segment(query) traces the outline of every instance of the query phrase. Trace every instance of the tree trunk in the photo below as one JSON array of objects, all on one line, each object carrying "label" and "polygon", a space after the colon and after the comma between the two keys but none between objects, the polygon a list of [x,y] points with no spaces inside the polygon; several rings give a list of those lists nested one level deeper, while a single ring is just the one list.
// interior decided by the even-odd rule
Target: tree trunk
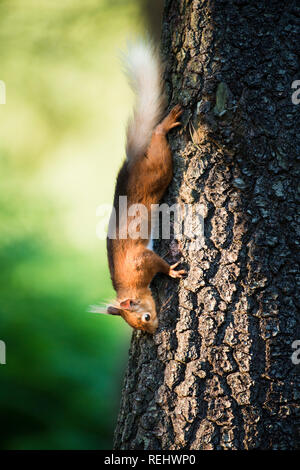
[{"label": "tree trunk", "polygon": [[202,203],[205,209],[205,247],[191,252],[187,238],[177,245],[174,241],[161,240],[156,250],[165,254],[169,263],[177,261],[180,252],[189,275],[179,282],[159,275],[153,282],[153,290],[161,309],[159,330],[153,337],[136,331],[133,335],[115,437],[115,449],[294,449],[299,447],[299,366],[291,359],[293,342],[300,339],[297,311],[299,304],[299,268],[296,261],[299,242],[297,235],[297,154],[297,128],[296,119],[300,106],[292,103],[292,82],[300,78],[296,53],[299,34],[299,9],[294,1],[237,0],[233,1],[169,0],[165,5],[162,39],[163,56],[166,60],[166,86],[171,106],[179,102],[184,109],[182,130],[172,131],[170,138],[174,159],[174,177],[163,202]]}]

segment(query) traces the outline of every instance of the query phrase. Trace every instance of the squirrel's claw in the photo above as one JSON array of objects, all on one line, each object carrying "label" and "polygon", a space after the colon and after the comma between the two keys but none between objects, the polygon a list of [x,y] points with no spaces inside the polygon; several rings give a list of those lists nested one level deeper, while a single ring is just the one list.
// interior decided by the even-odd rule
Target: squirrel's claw
[{"label": "squirrel's claw", "polygon": [[169,128],[170,130],[181,125],[181,122],[173,122],[175,123],[171,124]]},{"label": "squirrel's claw", "polygon": [[177,271],[175,269],[180,263],[180,261],[170,266],[169,275],[170,277],[175,278],[182,278],[186,273],[186,271],[185,270],[181,270]]}]

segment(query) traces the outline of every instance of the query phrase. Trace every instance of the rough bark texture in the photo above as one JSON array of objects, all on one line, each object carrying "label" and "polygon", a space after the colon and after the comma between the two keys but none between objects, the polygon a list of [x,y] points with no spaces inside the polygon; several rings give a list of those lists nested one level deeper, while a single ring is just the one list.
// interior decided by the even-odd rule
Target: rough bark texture
[{"label": "rough bark texture", "polygon": [[292,82],[300,78],[296,50],[299,37],[299,9],[294,1],[199,1],[166,1],[164,16],[162,47],[166,63],[166,83],[171,105],[180,102],[185,109],[182,130],[173,132],[170,138],[174,156],[175,170],[174,179],[165,198],[166,202],[204,203],[205,209],[205,247],[197,252],[190,252],[186,239],[178,248],[174,242],[160,242],[158,252],[167,253],[166,260],[174,263],[181,253],[189,276],[180,282],[160,276],[152,283],[159,307],[163,305],[158,332],[154,337],[137,332],[133,334],[115,439],[116,449],[293,449],[299,447],[299,367],[291,363],[292,343],[300,337],[297,309],[299,305],[299,280],[297,221],[297,202],[300,198],[297,183],[297,118],[300,106],[291,104]]}]

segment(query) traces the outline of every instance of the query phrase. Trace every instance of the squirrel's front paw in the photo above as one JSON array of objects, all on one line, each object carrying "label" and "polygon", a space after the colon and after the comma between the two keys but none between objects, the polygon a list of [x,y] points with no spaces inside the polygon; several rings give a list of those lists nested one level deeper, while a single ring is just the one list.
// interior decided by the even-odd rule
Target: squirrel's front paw
[{"label": "squirrel's front paw", "polygon": [[186,273],[186,271],[185,270],[181,270],[177,271],[175,269],[180,263],[180,261],[170,266],[169,272],[169,276],[173,278],[182,278]]}]

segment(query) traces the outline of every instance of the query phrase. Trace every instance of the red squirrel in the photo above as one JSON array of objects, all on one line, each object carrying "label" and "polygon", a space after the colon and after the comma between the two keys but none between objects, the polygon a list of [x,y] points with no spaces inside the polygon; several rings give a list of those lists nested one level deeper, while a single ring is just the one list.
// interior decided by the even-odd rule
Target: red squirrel
[{"label": "red squirrel", "polygon": [[[176,105],[165,118],[161,120],[164,105],[162,76],[160,62],[152,46],[144,43],[132,45],[125,58],[125,65],[127,74],[136,97],[136,102],[132,119],[128,122],[127,133],[126,158],[118,174],[115,188],[114,205],[115,215],[113,220],[116,224],[116,238],[107,237],[107,250],[109,267],[113,286],[117,295],[117,299],[112,305],[108,305],[105,312],[95,305],[91,311],[122,316],[127,323],[134,328],[153,334],[157,328],[158,321],[156,308],[149,285],[154,276],[159,272],[166,274],[174,278],[180,278],[185,274],[184,270],[175,270],[179,263],[170,266],[166,261],[147,247],[149,242],[151,231],[151,205],[159,203],[172,179],[172,155],[166,136],[170,130],[180,125],[179,118],[182,112],[180,106]],[[128,227],[133,218],[126,215],[125,219],[119,216],[119,196],[127,196],[127,203],[128,207],[134,204],[143,204],[147,210],[148,238],[132,238],[128,233]],[[120,238],[121,229],[124,233]]]}]

